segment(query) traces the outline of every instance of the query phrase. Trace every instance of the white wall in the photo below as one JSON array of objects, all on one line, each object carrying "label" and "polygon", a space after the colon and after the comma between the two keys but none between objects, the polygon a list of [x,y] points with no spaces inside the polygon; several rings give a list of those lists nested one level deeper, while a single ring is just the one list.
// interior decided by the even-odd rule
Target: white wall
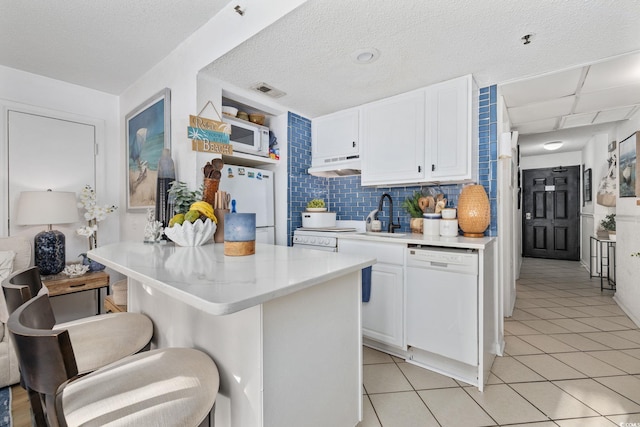
[{"label": "white wall", "polygon": [[[628,197],[622,198],[618,197],[616,209],[616,227],[617,231],[616,254],[616,289],[615,300],[632,320],[640,327],[640,281],[638,277],[640,270],[640,257],[631,257],[632,253],[640,252],[640,206],[636,204],[640,198]],[[635,132],[640,130],[640,113],[636,113],[632,119],[624,122],[617,127],[615,135],[618,143]]]},{"label": "white wall", "polygon": [[[197,179],[196,152],[191,151],[191,142],[186,137],[189,115],[198,113],[199,107],[197,100],[197,75],[201,69],[305,2],[305,0],[289,0],[269,1],[249,0],[244,4],[246,11],[243,17],[238,14],[231,7],[227,7],[198,30],[158,64],[122,94],[120,98],[121,148],[119,170],[122,177],[126,173],[125,154],[124,116],[153,94],[166,87],[171,89],[171,136],[172,154],[176,167],[177,178],[195,188]],[[134,240],[143,238],[145,214],[126,213],[122,211],[121,238]],[[126,194],[121,184],[120,202],[123,206],[126,202]]]},{"label": "white wall", "polygon": [[582,160],[582,153],[579,151],[567,152],[553,153],[544,155],[521,157],[520,168],[522,171],[530,169],[548,168],[550,167],[567,166],[580,165]]},{"label": "white wall", "polygon": [[[610,141],[615,138],[606,133],[593,136],[587,143],[582,153],[582,163],[585,169],[591,169],[592,173],[592,202],[583,202],[583,194],[581,194],[581,261],[587,267],[589,271],[595,273],[597,269],[598,259],[590,260],[590,247],[591,243],[590,236],[595,235],[601,221],[607,213],[615,212],[615,208],[611,208],[599,205],[596,202],[598,184],[608,171],[608,146]],[[593,252],[595,256],[595,247]]]}]

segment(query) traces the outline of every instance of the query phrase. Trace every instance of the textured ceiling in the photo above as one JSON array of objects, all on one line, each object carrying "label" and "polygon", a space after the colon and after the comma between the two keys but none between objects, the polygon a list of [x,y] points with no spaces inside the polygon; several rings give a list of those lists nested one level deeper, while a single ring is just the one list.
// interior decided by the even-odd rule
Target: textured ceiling
[{"label": "textured ceiling", "polygon": [[[481,86],[506,83],[588,64],[608,58],[640,50],[640,0],[482,0],[309,0],[298,8],[207,67],[203,72],[240,88],[247,88],[259,82],[265,82],[287,93],[276,103],[311,118],[470,73]],[[114,94],[120,94],[226,5],[228,0],[192,0],[185,2],[166,0],[64,0],[0,0],[0,64]],[[356,50],[371,47],[378,49],[381,57],[369,65],[358,64],[351,57]],[[542,84],[532,86],[523,96],[543,96]],[[523,46],[520,37],[533,33],[532,43]],[[600,83],[613,76],[611,70],[603,69]],[[522,108],[521,116],[539,113]],[[560,112],[567,100],[552,106]],[[579,116],[571,120],[588,120],[588,116]],[[613,102],[625,93],[611,95]],[[585,86],[585,92],[598,89]]]},{"label": "textured ceiling", "polygon": [[218,12],[229,0],[191,0],[184,2],[169,0],[74,0],[54,1],[44,0],[0,0],[0,65],[37,74],[114,94],[120,94]]},{"label": "textured ceiling", "polygon": [[[352,0],[310,0],[291,13],[210,65],[204,72],[243,89],[259,82],[265,82],[287,93],[279,102],[309,117],[314,117],[469,73],[473,74],[481,87],[576,66],[640,49],[640,25],[636,22],[640,12],[640,2],[627,0],[610,1],[500,0],[471,1],[435,0],[424,1]],[[369,47],[377,48],[381,53],[379,59],[368,65],[356,64],[351,56],[355,50]],[[533,33],[532,43],[524,46],[520,39],[526,33]]]}]

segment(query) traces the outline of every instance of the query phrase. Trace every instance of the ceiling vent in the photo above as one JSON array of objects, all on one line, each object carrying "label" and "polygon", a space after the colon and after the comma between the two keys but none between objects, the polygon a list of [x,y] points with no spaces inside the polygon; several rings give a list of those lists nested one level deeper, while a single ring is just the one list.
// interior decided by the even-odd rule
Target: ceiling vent
[{"label": "ceiling vent", "polygon": [[273,98],[279,98],[287,94],[286,93],[271,86],[263,82],[251,86],[251,90],[252,89]]}]

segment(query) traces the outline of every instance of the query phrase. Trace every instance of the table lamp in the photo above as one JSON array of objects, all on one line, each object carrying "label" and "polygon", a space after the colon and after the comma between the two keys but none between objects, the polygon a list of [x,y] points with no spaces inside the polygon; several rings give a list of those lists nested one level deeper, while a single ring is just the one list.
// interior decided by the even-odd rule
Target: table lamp
[{"label": "table lamp", "polygon": [[76,197],[75,192],[48,191],[27,191],[21,193],[18,202],[16,216],[16,223],[20,225],[48,225],[48,230],[38,233],[34,239],[35,264],[39,269],[41,275],[50,275],[59,273],[65,268],[65,237],[63,233],[52,229],[52,224],[60,224],[73,223],[79,221]]}]

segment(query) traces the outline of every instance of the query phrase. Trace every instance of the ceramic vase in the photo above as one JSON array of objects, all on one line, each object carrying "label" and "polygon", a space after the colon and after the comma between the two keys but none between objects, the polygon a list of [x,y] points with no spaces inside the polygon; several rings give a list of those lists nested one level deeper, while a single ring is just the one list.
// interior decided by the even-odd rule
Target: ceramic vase
[{"label": "ceramic vase", "polygon": [[89,267],[89,271],[100,271],[105,270],[106,266],[91,259],[84,253],[80,254],[82,258],[82,264],[84,265],[88,265]]},{"label": "ceramic vase", "polygon": [[458,200],[458,222],[459,226],[462,230],[465,237],[476,237],[474,238],[484,237],[484,232],[490,224],[490,203],[486,192],[483,185],[468,185],[464,187]]}]

